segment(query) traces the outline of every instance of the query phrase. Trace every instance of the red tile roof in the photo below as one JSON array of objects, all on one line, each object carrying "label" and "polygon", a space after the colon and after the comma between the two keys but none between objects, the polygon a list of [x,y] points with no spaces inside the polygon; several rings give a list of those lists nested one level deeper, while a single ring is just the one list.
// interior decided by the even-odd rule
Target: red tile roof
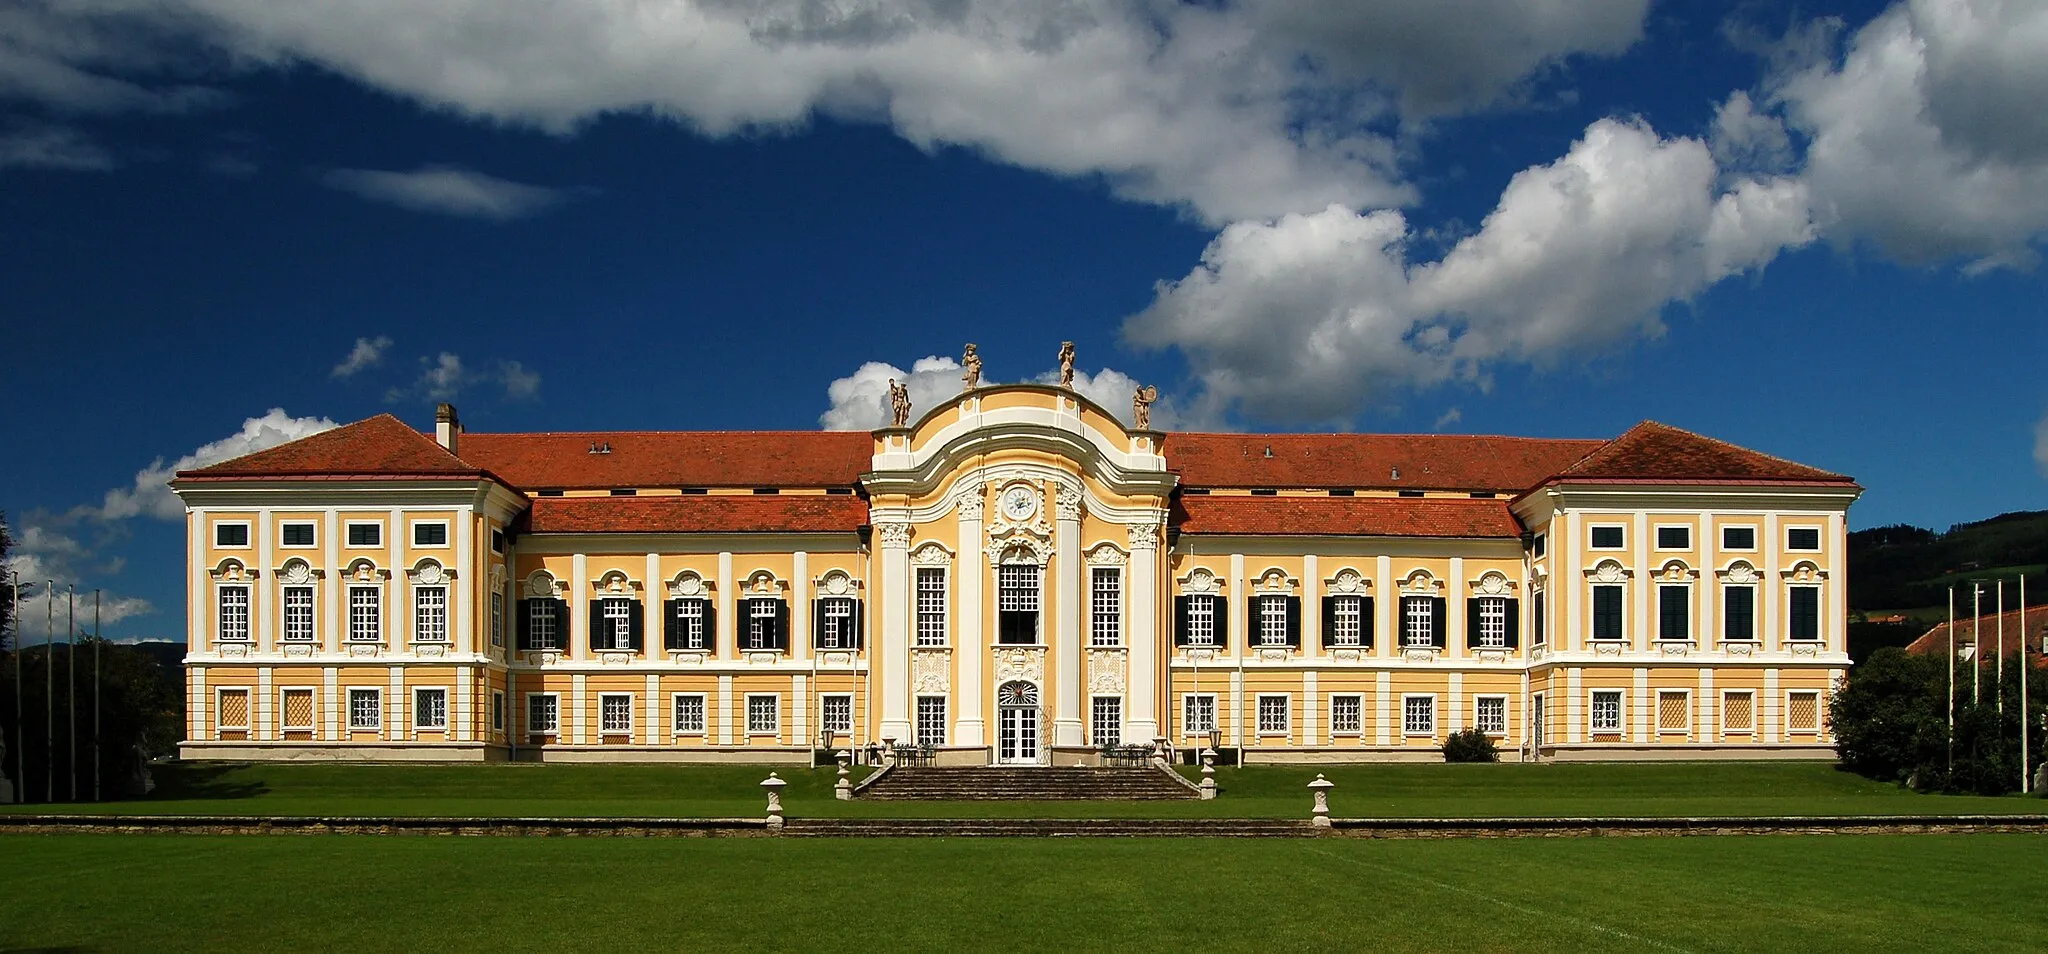
[{"label": "red tile roof", "polygon": [[387,413],[379,415],[210,466],[178,473],[181,478],[346,476],[380,478],[405,477],[481,477],[481,469],[447,452],[434,441]]},{"label": "red tile roof", "polygon": [[[871,463],[872,437],[866,432],[790,431],[720,431],[706,432],[465,433],[457,444],[464,460],[488,470],[524,491],[546,488],[578,489],[708,487],[853,487]],[[610,453],[590,453],[592,444],[608,445]]]},{"label": "red tile roof", "polygon": [[[2017,656],[2023,643],[2036,660],[2036,665],[2043,665],[2041,654],[2048,653],[2048,648],[2044,648],[2044,639],[2048,639],[2048,605],[2027,607],[2024,614],[2026,638],[2022,638],[2021,611],[2016,609],[2003,614],[2004,652],[2005,656]],[[1987,613],[1976,621],[1976,637],[1982,644],[1983,651],[1975,656],[1980,665],[1990,665],[1998,657],[2000,614]],[[1949,625],[1945,622],[1936,625],[1908,646],[1907,651],[1916,654],[1947,653]],[[1972,637],[1972,622],[1965,612],[1956,622],[1955,644],[1959,649],[1970,644]]]},{"label": "red tile roof", "polygon": [[1457,435],[1264,434],[1171,433],[1162,444],[1170,468],[1180,473],[1183,486],[1223,488],[1397,488],[1523,492],[1605,445],[1604,441]]},{"label": "red tile roof", "polygon": [[687,495],[648,497],[535,497],[530,508],[514,527],[521,532],[560,533],[732,533],[755,532],[852,532],[868,522],[867,503],[853,495]]},{"label": "red tile roof", "polygon": [[1849,478],[1652,421],[1644,421],[1556,474],[1558,480],[1755,481],[1853,484]]},{"label": "red tile roof", "polygon": [[1523,530],[1503,499],[1409,498],[1391,497],[1279,497],[1224,495],[1183,495],[1177,498],[1170,519],[1186,534],[1298,535],[1327,536],[1339,535],[1480,538],[1517,537]]}]

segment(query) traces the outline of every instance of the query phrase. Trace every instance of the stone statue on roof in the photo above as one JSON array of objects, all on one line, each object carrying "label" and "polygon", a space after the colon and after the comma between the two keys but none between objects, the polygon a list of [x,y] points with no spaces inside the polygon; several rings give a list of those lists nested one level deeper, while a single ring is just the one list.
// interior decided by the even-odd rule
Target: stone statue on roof
[{"label": "stone statue on roof", "polygon": [[1063,341],[1058,356],[1060,373],[1059,382],[1060,387],[1069,389],[1073,388],[1075,351],[1075,347],[1073,341]]},{"label": "stone statue on roof", "polygon": [[965,389],[971,390],[979,387],[982,367],[982,361],[979,356],[976,345],[968,342],[965,346],[962,362],[964,370],[962,377]]},{"label": "stone statue on roof", "polygon": [[1151,430],[1150,405],[1157,400],[1158,394],[1155,386],[1141,385],[1136,390],[1133,400],[1133,418],[1134,428],[1138,430]]},{"label": "stone statue on roof", "polygon": [[899,427],[907,426],[911,405],[906,384],[900,383],[891,377],[889,381],[889,392],[892,422],[892,426]]}]

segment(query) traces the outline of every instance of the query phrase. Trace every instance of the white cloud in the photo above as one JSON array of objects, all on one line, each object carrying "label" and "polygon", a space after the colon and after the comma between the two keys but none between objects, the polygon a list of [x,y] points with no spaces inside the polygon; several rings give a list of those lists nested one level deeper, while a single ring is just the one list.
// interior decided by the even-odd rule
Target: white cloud
[{"label": "white cloud", "polygon": [[91,141],[77,130],[58,126],[27,126],[0,134],[0,168],[39,168],[72,171],[107,171],[117,166],[114,158],[106,149]]},{"label": "white cloud", "polygon": [[[820,427],[827,430],[870,430],[890,423],[889,380],[902,382],[909,388],[912,423],[933,409],[955,399],[963,389],[960,364],[951,357],[929,356],[914,362],[910,373],[885,362],[866,362],[852,374],[832,381],[827,390],[830,407],[819,418]],[[1092,374],[1077,368],[1073,389],[1099,404],[1128,425],[1133,417],[1132,400],[1138,381],[1123,372],[1105,368]],[[1153,404],[1152,425],[1162,430],[1187,426],[1186,420],[1169,396]],[[1058,382],[1058,370],[1050,370],[1029,379],[1041,385]],[[996,383],[985,377],[984,384]]]},{"label": "white cloud", "polygon": [[496,378],[503,386],[506,398],[510,400],[518,400],[529,399],[537,396],[540,384],[540,375],[536,372],[526,369],[521,362],[514,360],[507,360],[499,363],[496,372]]},{"label": "white cloud", "polygon": [[393,344],[392,338],[380,334],[374,338],[358,337],[348,355],[331,370],[330,376],[334,378],[343,378],[351,376],[362,370],[380,363],[386,350]]},{"label": "white cloud", "polygon": [[1504,360],[1543,364],[1661,330],[1658,313],[1667,302],[1687,299],[1721,278],[1763,265],[1782,248],[1808,243],[1814,235],[1803,191],[1795,180],[1743,178],[1724,190],[1705,142],[1688,138],[1662,139],[1644,124],[1601,119],[1558,161],[1517,173],[1482,226],[1436,263],[1410,264],[1407,220],[1394,211],[1358,212],[1337,205],[1313,214],[1232,224],[1209,245],[1199,266],[1177,282],[1161,283],[1150,307],[1126,321],[1125,336],[1137,345],[1180,348],[1203,389],[1197,403],[1220,409],[1234,407],[1266,420],[1346,424],[1363,403],[1386,390],[1434,385],[1449,380],[1485,381],[1489,367]]},{"label": "white cloud", "polygon": [[[28,0],[0,6],[0,100],[26,100],[67,113],[176,112],[224,103],[228,98],[217,89],[160,80],[166,73],[204,72],[216,66],[217,57],[170,38],[195,25],[189,17],[162,6],[87,3]],[[151,75],[148,82],[131,81],[111,75],[118,72]]]},{"label": "white cloud", "polygon": [[2048,476],[2048,414],[2044,416],[2036,425],[2035,432],[2034,458],[2043,476]]},{"label": "white cloud", "polygon": [[1462,410],[1457,407],[1452,407],[1437,418],[1431,426],[1431,432],[1440,432],[1462,421]]},{"label": "white cloud", "polygon": [[368,199],[413,210],[499,221],[505,221],[537,214],[561,202],[565,195],[559,190],[513,182],[458,167],[427,166],[411,172],[335,168],[320,175],[322,184]]},{"label": "white cloud", "polygon": [[420,373],[409,386],[388,388],[385,401],[394,403],[416,396],[432,401],[452,401],[467,389],[480,384],[495,384],[501,386],[506,400],[527,400],[537,397],[541,380],[540,374],[527,368],[517,360],[499,360],[486,371],[479,371],[466,364],[460,355],[452,352],[440,352],[436,357],[419,359]]},{"label": "white cloud", "polygon": [[428,399],[439,401],[452,400],[468,380],[460,356],[449,352],[441,352],[435,360],[421,359],[424,368],[415,384]]},{"label": "white cloud", "polygon": [[272,408],[262,416],[246,419],[237,433],[206,444],[172,462],[159,458],[135,474],[131,487],[108,490],[100,507],[85,509],[99,519],[116,520],[145,515],[167,520],[183,520],[184,507],[166,484],[178,471],[204,467],[334,428],[338,424],[325,417],[293,417],[281,408]]}]

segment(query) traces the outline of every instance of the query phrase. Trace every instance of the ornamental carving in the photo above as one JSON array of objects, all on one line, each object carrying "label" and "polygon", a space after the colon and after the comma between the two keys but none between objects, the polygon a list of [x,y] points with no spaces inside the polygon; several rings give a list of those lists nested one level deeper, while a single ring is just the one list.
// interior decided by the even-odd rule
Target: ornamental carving
[{"label": "ornamental carving", "polygon": [[492,563],[489,568],[487,576],[489,588],[494,592],[502,592],[505,588],[508,578],[508,573],[503,564]]},{"label": "ornamental carving", "polygon": [[668,585],[669,597],[677,599],[707,599],[710,595],[710,587],[697,573],[690,571],[683,571]]},{"label": "ornamental carving", "polygon": [[313,570],[305,560],[295,558],[286,562],[277,574],[277,579],[283,584],[304,584],[312,582],[321,575],[319,571]]},{"label": "ornamental carving", "polygon": [[407,575],[413,583],[423,585],[438,585],[446,582],[453,577],[453,573],[447,570],[437,561],[427,559],[419,562]]},{"label": "ornamental carving", "polygon": [[1077,521],[1081,518],[1083,506],[1083,496],[1080,490],[1063,484],[1057,487],[1055,497],[1057,519],[1063,521]]},{"label": "ornamental carving", "polygon": [[1504,574],[1497,571],[1488,571],[1472,584],[1475,595],[1507,597],[1512,595],[1514,591],[1514,585],[1508,581]]},{"label": "ornamental carving", "polygon": [[1125,652],[1119,649],[1091,649],[1088,654],[1088,686],[1091,694],[1121,694],[1125,688]]},{"label": "ornamental carving", "polygon": [[378,568],[369,558],[359,558],[348,566],[343,575],[345,581],[360,583],[376,583],[390,578],[390,571]]},{"label": "ornamental carving", "polygon": [[1689,582],[1698,578],[1699,573],[1678,560],[1671,560],[1663,565],[1654,576],[1659,582],[1674,583]]},{"label": "ornamental carving", "polygon": [[1503,650],[1496,650],[1488,649],[1477,652],[1477,659],[1484,663],[1492,663],[1499,664],[1508,662],[1510,658],[1509,653]]},{"label": "ornamental carving", "polygon": [[756,571],[744,580],[742,589],[745,594],[758,597],[778,598],[782,595],[784,585],[769,571],[764,569]]},{"label": "ornamental carving", "polygon": [[313,644],[301,642],[283,643],[283,654],[288,657],[311,657],[315,648]]},{"label": "ornamental carving", "polygon": [[1596,656],[1620,656],[1624,653],[1625,643],[1619,640],[1599,640],[1592,643]]},{"label": "ornamental carving", "polygon": [[1618,583],[1625,582],[1631,574],[1619,561],[1611,560],[1604,560],[1586,573],[1588,579],[1594,582],[1607,583]]},{"label": "ornamental carving", "polygon": [[1664,656],[1675,657],[1683,657],[1690,653],[1692,646],[1691,640],[1663,640],[1658,643],[1658,648]]},{"label": "ornamental carving", "polygon": [[1442,586],[1440,582],[1434,579],[1426,569],[1416,569],[1400,581],[1399,586],[1402,593],[1413,595],[1435,595]]},{"label": "ornamental carving", "polygon": [[833,597],[850,597],[856,594],[859,584],[853,580],[844,571],[832,570],[816,581],[819,595]]},{"label": "ornamental carving", "polygon": [[983,519],[985,503],[981,488],[977,487],[972,487],[961,492],[956,501],[960,520],[979,521]]},{"label": "ornamental carving", "polygon": [[1141,550],[1156,550],[1158,545],[1158,531],[1155,525],[1147,523],[1127,525],[1128,540],[1129,548],[1134,551]]},{"label": "ornamental carving", "polygon": [[1021,679],[1039,683],[1043,680],[1045,650],[1037,648],[1016,647],[997,649],[994,654],[994,678],[997,683]]},{"label": "ornamental carving", "polygon": [[1183,594],[1199,595],[1204,594],[1214,595],[1221,592],[1220,582],[1211,570],[1204,568],[1196,568],[1180,581]]},{"label": "ornamental carving", "polygon": [[1331,658],[1341,662],[1360,662],[1364,657],[1360,649],[1356,648],[1331,650]]},{"label": "ornamental carving", "polygon": [[622,570],[611,570],[592,582],[593,591],[600,596],[627,596],[641,589],[641,584],[630,579]]},{"label": "ornamental carving", "polygon": [[1255,594],[1264,595],[1293,595],[1297,581],[1278,568],[1270,568],[1252,582],[1252,589]]},{"label": "ornamental carving", "polygon": [[1341,570],[1327,582],[1327,589],[1331,594],[1362,595],[1369,591],[1371,582],[1354,569],[1346,568]]},{"label": "ornamental carving", "polygon": [[1754,584],[1761,579],[1753,565],[1746,561],[1737,560],[1718,573],[1724,582],[1732,584]]},{"label": "ornamental carving", "polygon": [[912,653],[912,671],[911,678],[914,694],[941,695],[950,692],[951,659],[949,650],[920,649]]},{"label": "ornamental carving", "polygon": [[952,554],[943,545],[933,541],[921,545],[910,554],[909,560],[913,565],[933,567],[948,567],[952,561]]},{"label": "ornamental carving", "polygon": [[1127,562],[1127,556],[1112,544],[1105,542],[1099,544],[1087,551],[1085,555],[1085,560],[1089,565],[1100,566],[1124,566]]},{"label": "ornamental carving", "polygon": [[876,524],[876,535],[884,549],[907,549],[910,541],[911,529],[909,523],[893,522]]},{"label": "ornamental carving", "polygon": [[1754,643],[1749,641],[1732,641],[1724,644],[1724,649],[1729,656],[1736,656],[1749,657],[1753,655],[1756,647]]},{"label": "ornamental carving", "polygon": [[248,569],[244,564],[237,560],[230,558],[222,561],[209,573],[216,581],[237,582],[243,582],[256,579],[259,575],[256,571]]},{"label": "ornamental carving", "polygon": [[416,655],[426,658],[439,658],[445,656],[447,648],[444,644],[416,644],[413,649]]},{"label": "ornamental carving", "polygon": [[[1012,519],[1006,507],[998,510],[997,518],[990,526],[984,551],[991,566],[1006,562],[1030,562],[1043,566],[1049,559],[1052,549],[1053,527],[1045,520],[1043,510],[1034,506],[1021,522]],[[1012,492],[1024,486],[1020,484],[1010,487]]]},{"label": "ornamental carving", "polygon": [[525,599],[552,599],[558,596],[559,586],[554,577],[545,570],[536,570],[524,581]]},{"label": "ornamental carving", "polygon": [[667,654],[670,662],[678,664],[690,664],[701,665],[707,660],[707,654],[700,651],[673,651]]},{"label": "ornamental carving", "polygon": [[612,665],[622,665],[629,664],[633,659],[633,654],[624,652],[605,652],[600,655],[600,660],[603,664]]},{"label": "ornamental carving", "polygon": [[225,658],[237,658],[246,657],[249,653],[249,648],[245,643],[233,642],[222,642],[217,647],[218,655]]},{"label": "ornamental carving", "polygon": [[1792,583],[1803,583],[1808,584],[1821,582],[1827,575],[1822,571],[1812,561],[1802,561],[1781,573],[1785,581]]}]

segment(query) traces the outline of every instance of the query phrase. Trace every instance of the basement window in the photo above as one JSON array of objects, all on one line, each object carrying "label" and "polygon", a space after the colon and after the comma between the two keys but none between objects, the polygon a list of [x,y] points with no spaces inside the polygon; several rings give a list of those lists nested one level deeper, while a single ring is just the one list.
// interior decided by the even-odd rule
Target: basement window
[{"label": "basement window", "polygon": [[536,496],[541,497],[562,497],[565,492],[561,489],[542,489],[536,491]]},{"label": "basement window", "polygon": [[780,488],[770,487],[756,487],[752,492],[757,495],[776,495],[780,493]]},{"label": "basement window", "polygon": [[707,495],[708,489],[703,487],[685,487],[680,490],[683,495]]},{"label": "basement window", "polygon": [[1398,490],[1398,496],[1406,498],[1419,498],[1424,497],[1424,491],[1418,490]]},{"label": "basement window", "polygon": [[831,487],[826,490],[827,495],[851,495],[854,489],[850,487]]},{"label": "basement window", "polygon": [[1351,497],[1355,495],[1355,491],[1351,489],[1332,489],[1328,491],[1328,495],[1332,497]]},{"label": "basement window", "polygon": [[1251,489],[1251,495],[1256,496],[1277,496],[1277,490],[1269,488]]},{"label": "basement window", "polygon": [[1473,499],[1493,499],[1498,495],[1493,491],[1473,491],[1468,495]]},{"label": "basement window", "polygon": [[637,488],[613,488],[609,491],[611,496],[637,496]]}]

